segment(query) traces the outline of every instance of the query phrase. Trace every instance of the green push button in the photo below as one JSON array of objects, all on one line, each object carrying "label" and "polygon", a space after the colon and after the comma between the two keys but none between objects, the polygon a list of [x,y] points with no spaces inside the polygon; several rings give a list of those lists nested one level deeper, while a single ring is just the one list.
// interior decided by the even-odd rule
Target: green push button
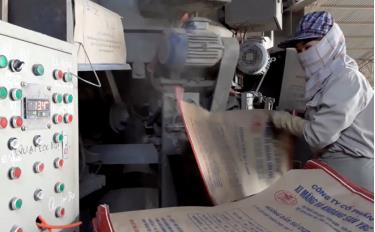
[{"label": "green push button", "polygon": [[22,90],[20,89],[11,89],[10,93],[11,99],[15,101],[20,100],[22,99],[23,95]]},{"label": "green push button", "polygon": [[60,94],[58,94],[57,97],[57,103],[61,103],[63,100],[63,96]]},{"label": "green push button", "polygon": [[55,186],[55,191],[58,193],[62,193],[65,189],[65,184],[60,182],[58,182]]},{"label": "green push button", "polygon": [[0,87],[0,99],[5,99],[7,97],[8,93],[7,89],[4,87]]},{"label": "green push button", "polygon": [[17,100],[20,100],[21,99],[23,95],[22,90],[18,89],[17,89],[15,93],[15,96]]},{"label": "green push button", "polygon": [[10,203],[10,208],[13,210],[17,210],[21,209],[23,201],[22,203],[22,199],[18,198],[13,198]]},{"label": "green push button", "polygon": [[16,209],[20,209],[22,207],[22,203],[23,203],[21,199],[17,199],[15,203],[15,205]]},{"label": "green push button", "polygon": [[56,103],[61,103],[63,100],[63,96],[61,94],[55,93],[53,95],[53,102]]},{"label": "green push button", "polygon": [[64,78],[63,78],[65,82],[71,82],[73,78],[72,74],[70,72],[66,72],[64,75]]},{"label": "green push button", "polygon": [[62,142],[64,138],[63,134],[60,134],[58,138],[59,142]]},{"label": "green push button", "polygon": [[73,102],[73,95],[69,94],[64,94],[64,101],[67,105],[68,104]]},{"label": "green push button", "polygon": [[60,184],[59,188],[61,193],[62,192],[63,192],[65,188],[65,185],[64,184]]},{"label": "green push button", "polygon": [[7,56],[1,55],[0,56],[0,68],[4,68],[8,66],[8,61],[6,57]]},{"label": "green push button", "polygon": [[43,65],[39,64],[35,64],[34,66],[33,64],[33,72],[36,76],[40,76],[44,74],[44,69]]}]

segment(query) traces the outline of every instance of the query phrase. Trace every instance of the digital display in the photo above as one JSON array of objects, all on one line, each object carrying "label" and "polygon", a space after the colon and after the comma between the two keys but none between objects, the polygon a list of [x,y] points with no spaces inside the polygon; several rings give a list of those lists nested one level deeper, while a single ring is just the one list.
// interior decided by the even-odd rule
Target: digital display
[{"label": "digital display", "polygon": [[50,100],[46,99],[27,99],[26,97],[25,102],[25,118],[30,119],[34,119],[41,118],[50,117]]}]

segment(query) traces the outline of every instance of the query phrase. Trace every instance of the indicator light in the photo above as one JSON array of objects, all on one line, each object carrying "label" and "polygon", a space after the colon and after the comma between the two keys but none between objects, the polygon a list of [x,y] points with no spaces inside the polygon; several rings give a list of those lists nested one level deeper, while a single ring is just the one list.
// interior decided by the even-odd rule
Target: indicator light
[{"label": "indicator light", "polygon": [[5,128],[6,128],[8,124],[8,120],[4,117],[0,117],[0,128],[4,129]]},{"label": "indicator light", "polygon": [[6,99],[6,98],[8,94],[8,90],[4,87],[0,87],[0,99]]},{"label": "indicator light", "polygon": [[8,63],[8,60],[6,56],[2,55],[0,55],[0,68],[4,68],[7,67]]}]

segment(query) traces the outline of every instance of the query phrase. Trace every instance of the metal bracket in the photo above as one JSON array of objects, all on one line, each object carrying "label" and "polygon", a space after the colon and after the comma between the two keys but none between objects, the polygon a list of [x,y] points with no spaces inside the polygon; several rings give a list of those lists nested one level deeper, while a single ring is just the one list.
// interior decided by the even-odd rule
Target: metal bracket
[{"label": "metal bracket", "polygon": [[228,99],[232,81],[236,68],[239,56],[239,45],[238,41],[234,38],[222,38],[224,47],[224,54],[222,58],[217,80],[213,98],[211,107],[211,111],[215,112],[220,111],[225,111]]},{"label": "metal bracket", "polygon": [[10,0],[1,0],[1,20],[7,22],[8,20],[8,1]]}]

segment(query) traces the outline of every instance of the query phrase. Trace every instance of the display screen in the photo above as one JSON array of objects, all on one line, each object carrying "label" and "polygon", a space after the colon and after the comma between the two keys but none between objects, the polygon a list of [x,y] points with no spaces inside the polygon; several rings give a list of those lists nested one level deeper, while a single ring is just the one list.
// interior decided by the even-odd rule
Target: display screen
[{"label": "display screen", "polygon": [[47,99],[27,99],[26,97],[25,102],[25,116],[27,119],[40,118],[50,117],[50,101]]}]

